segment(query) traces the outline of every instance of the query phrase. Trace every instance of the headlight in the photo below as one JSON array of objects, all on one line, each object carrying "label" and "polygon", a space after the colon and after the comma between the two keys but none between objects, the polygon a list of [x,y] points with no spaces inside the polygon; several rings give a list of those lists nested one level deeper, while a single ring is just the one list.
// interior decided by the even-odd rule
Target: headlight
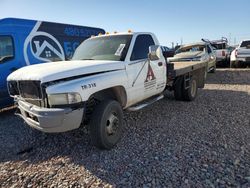
[{"label": "headlight", "polygon": [[73,104],[80,103],[82,101],[81,97],[79,93],[64,93],[62,94],[54,94],[48,95],[48,99],[50,106],[62,105]]}]

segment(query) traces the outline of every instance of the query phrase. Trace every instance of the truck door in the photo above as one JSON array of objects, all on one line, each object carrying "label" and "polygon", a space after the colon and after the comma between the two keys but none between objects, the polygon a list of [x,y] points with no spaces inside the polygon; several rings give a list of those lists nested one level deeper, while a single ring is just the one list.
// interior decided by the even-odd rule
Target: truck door
[{"label": "truck door", "polygon": [[136,37],[133,49],[131,53],[130,60],[127,67],[128,76],[129,80],[130,90],[128,93],[130,93],[131,105],[135,103],[143,100],[158,93],[165,86],[161,85],[163,80],[164,73],[164,69],[166,69],[165,65],[165,61],[160,62],[149,62],[148,57],[149,50],[149,46],[156,45],[151,35],[147,34],[141,34]]},{"label": "truck door", "polygon": [[6,80],[8,75],[19,68],[20,68],[21,64],[20,63],[17,59],[16,57],[18,56],[18,51],[22,51],[21,49],[17,49],[15,45],[14,47],[14,42],[15,40],[13,36],[15,35],[0,35],[0,108],[2,108],[11,104],[12,100],[9,96],[7,88],[7,84]]}]

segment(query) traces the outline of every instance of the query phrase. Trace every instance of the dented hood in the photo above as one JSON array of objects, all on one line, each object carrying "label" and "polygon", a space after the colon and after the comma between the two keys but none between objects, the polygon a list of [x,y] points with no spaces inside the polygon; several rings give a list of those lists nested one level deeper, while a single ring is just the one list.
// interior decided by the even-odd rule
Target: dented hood
[{"label": "dented hood", "polygon": [[186,58],[193,58],[201,56],[205,54],[204,52],[200,51],[196,51],[194,52],[186,52],[180,53],[175,55],[174,58],[179,58],[177,59]]},{"label": "dented hood", "polygon": [[15,80],[36,80],[41,81],[41,83],[57,80],[65,78],[70,78],[70,77],[95,73],[100,73],[108,71],[112,71],[125,69],[125,66],[123,62],[119,61],[114,61],[92,60],[76,60],[74,61],[67,61],[53,62],[34,65],[24,67],[16,71],[9,75],[7,79],[8,81]]}]

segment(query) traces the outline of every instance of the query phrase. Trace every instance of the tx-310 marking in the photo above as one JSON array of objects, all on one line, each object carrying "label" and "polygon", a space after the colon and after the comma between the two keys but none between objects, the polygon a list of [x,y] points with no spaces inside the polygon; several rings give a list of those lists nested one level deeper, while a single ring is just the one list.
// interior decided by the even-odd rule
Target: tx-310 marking
[{"label": "tx-310 marking", "polygon": [[91,84],[87,84],[80,87],[84,90],[87,89],[89,89],[95,87],[96,87],[96,83],[89,83]]}]

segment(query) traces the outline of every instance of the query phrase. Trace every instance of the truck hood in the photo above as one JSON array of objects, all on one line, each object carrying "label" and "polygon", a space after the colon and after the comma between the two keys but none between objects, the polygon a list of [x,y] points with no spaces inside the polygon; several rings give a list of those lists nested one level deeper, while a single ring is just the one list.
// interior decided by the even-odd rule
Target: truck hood
[{"label": "truck hood", "polygon": [[28,66],[22,68],[16,71],[9,75],[7,79],[8,81],[15,80],[36,80],[41,81],[41,83],[57,80],[65,78],[69,78],[74,76],[78,76],[82,75],[83,76],[87,74],[94,74],[112,71],[125,69],[125,65],[123,62],[119,61],[114,61],[92,60],[76,60],[74,61],[63,61],[46,63]]},{"label": "truck hood", "polygon": [[203,52],[199,52],[200,51],[196,52],[185,52],[177,54],[173,57],[172,58],[168,58],[168,60],[172,62],[177,61],[183,61],[181,60],[185,61],[183,60],[187,61],[190,60],[190,61],[194,58],[196,58],[204,56],[206,54]]},{"label": "truck hood", "polygon": [[199,52],[195,51],[197,52],[186,52],[180,53],[175,55],[174,58],[193,58],[204,55],[204,52],[197,51]]}]

